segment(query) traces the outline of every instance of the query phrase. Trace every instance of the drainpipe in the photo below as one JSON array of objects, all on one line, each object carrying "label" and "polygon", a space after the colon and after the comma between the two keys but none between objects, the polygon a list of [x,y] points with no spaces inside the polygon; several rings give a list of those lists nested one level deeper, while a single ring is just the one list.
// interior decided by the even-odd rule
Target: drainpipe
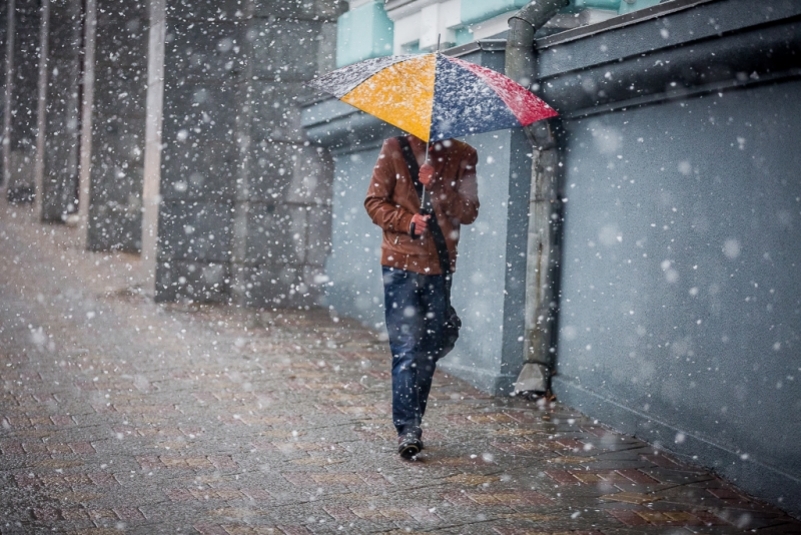
[{"label": "drainpipe", "polygon": [[[561,206],[558,188],[559,181],[558,148],[551,121],[541,121],[524,129],[532,147],[532,167],[526,288],[524,353],[525,362],[515,384],[514,393],[539,396],[550,394],[550,378],[554,368],[558,270],[558,232],[561,215]],[[510,19],[505,58],[505,74],[525,87],[531,88],[536,78],[536,52],[534,48],[534,34],[560,9],[568,5],[570,0],[533,0]]]}]

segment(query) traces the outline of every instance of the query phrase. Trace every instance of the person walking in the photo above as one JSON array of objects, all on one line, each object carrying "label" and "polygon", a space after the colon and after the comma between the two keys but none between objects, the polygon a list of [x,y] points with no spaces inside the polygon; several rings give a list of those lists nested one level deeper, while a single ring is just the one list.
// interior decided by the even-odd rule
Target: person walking
[{"label": "person walking", "polygon": [[421,425],[437,361],[452,349],[460,322],[450,304],[451,275],[455,269],[461,225],[473,224],[478,215],[479,205],[476,177],[477,151],[462,141],[449,139],[428,144],[410,134],[385,140],[374,168],[364,203],[368,215],[383,231],[381,260],[385,300],[385,315],[392,360],[392,405],[393,423],[398,434],[398,452],[405,459],[413,459],[423,448]]}]

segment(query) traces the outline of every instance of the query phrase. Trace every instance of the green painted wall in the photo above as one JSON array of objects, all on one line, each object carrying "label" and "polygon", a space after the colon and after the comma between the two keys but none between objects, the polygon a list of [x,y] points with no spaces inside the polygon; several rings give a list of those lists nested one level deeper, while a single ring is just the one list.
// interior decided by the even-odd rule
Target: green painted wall
[{"label": "green painted wall", "polygon": [[620,5],[626,1],[624,0],[572,0],[569,9],[572,11],[579,11],[588,8],[612,10],[618,10]]},{"label": "green painted wall", "polygon": [[463,24],[473,24],[481,22],[500,14],[521,8],[528,4],[530,0],[461,0],[461,20]]},{"label": "green painted wall", "polygon": [[[362,60],[391,54],[393,46],[394,25],[385,12],[383,0],[374,0],[345,13],[338,20],[337,67],[345,66]],[[461,22],[464,27],[456,29],[457,45],[472,41],[472,34],[468,31],[467,26],[479,23],[501,14],[513,12],[527,5],[530,0],[461,0]],[[570,0],[570,4],[565,11],[575,12],[584,9],[602,9],[616,11],[621,14],[631,12],[658,4],[661,0]],[[417,51],[409,49],[403,53],[413,53]]]},{"label": "green painted wall", "polygon": [[621,14],[630,12],[653,6],[659,4],[661,0],[634,0],[632,3],[627,0],[622,0],[618,3],[620,3],[619,12]]},{"label": "green painted wall", "polygon": [[394,26],[384,10],[383,0],[374,0],[345,13],[338,18],[337,37],[337,66],[340,67],[370,58],[391,55],[393,46]]},{"label": "green painted wall", "polygon": [[[528,4],[529,0],[461,0],[461,22],[466,25],[479,23],[498,15],[519,9]],[[617,11],[622,14],[658,4],[661,0],[571,0],[566,10],[573,12],[589,8],[611,10]]]},{"label": "green painted wall", "polygon": [[456,41],[455,45],[457,46],[469,43],[473,41],[473,34],[468,30],[470,29],[466,28],[458,28],[455,33],[456,37]]}]

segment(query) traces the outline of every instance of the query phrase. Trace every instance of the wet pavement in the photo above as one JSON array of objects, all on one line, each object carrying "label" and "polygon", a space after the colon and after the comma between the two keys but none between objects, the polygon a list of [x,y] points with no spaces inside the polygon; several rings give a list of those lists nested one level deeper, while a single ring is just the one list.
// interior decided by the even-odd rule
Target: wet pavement
[{"label": "wet pavement", "polygon": [[133,255],[82,252],[76,244],[77,229],[36,223],[30,209],[0,207],[0,533],[199,533],[203,535],[371,533],[415,533],[521,535],[733,534],[754,531],[769,535],[801,533],[801,522],[754,499],[704,470],[681,463],[633,437],[617,434],[558,403],[540,407],[523,399],[496,400],[445,374],[437,373],[424,434],[426,448],[416,463],[400,460],[390,419],[389,351],[375,333],[323,311],[253,311],[235,307],[155,304],[137,289],[139,260]]}]

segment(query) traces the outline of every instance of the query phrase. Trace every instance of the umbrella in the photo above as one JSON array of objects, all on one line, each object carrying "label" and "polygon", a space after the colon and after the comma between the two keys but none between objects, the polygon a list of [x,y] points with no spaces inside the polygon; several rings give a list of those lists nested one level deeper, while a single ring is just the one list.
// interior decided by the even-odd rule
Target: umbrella
[{"label": "umbrella", "polygon": [[312,81],[310,85],[328,93],[429,143],[434,141],[494,130],[524,126],[557,115],[556,111],[525,88],[504,75],[487,68],[436,52],[429,54],[389,56],[367,60],[332,71]]}]

